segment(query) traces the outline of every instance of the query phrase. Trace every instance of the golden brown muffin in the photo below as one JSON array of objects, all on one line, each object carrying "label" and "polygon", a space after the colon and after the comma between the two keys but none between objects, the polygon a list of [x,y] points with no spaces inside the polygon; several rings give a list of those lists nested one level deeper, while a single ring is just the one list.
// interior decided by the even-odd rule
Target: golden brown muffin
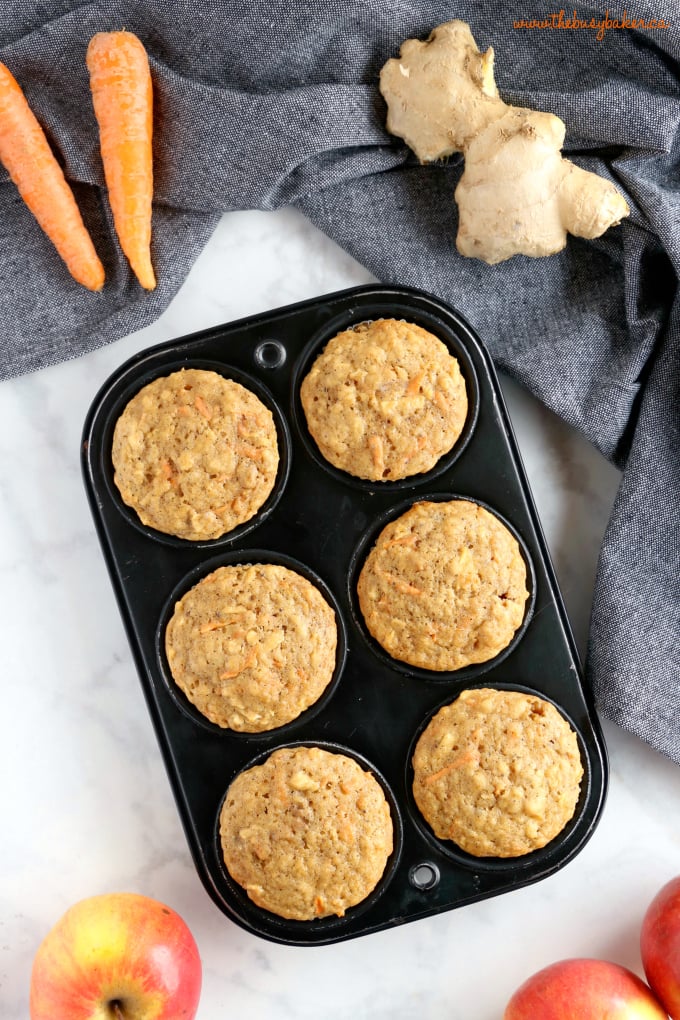
[{"label": "golden brown muffin", "polygon": [[165,533],[194,541],[216,539],[253,517],[268,497],[275,483],[279,460],[276,429],[271,412],[253,392],[215,372],[197,369],[182,369],[145,385],[128,403],[115,425],[112,450],[115,483],[125,503],[136,511],[142,523]]},{"label": "golden brown muffin", "polygon": [[343,916],[346,910],[364,900],[380,881],[393,848],[393,828],[389,806],[379,782],[352,759],[314,746],[277,749],[263,764],[244,771],[230,784],[220,815],[221,846],[228,871],[256,905],[283,917],[298,920],[311,920],[332,915]]},{"label": "golden brown muffin", "polygon": [[395,480],[426,472],[446,453],[452,449],[463,428],[468,408],[465,384],[457,361],[442,341],[418,325],[394,319],[380,319],[345,330],[330,340],[301,384],[300,396],[309,431],[326,461],[359,478],[378,481]]},{"label": "golden brown muffin", "polygon": [[419,809],[439,839],[451,840],[466,852],[479,857],[517,857],[544,846],[560,833],[576,810],[583,771],[576,734],[552,704],[539,697],[515,691],[474,689],[463,692],[453,703],[439,710],[418,740],[413,758],[414,775],[413,792]]},{"label": "golden brown muffin", "polygon": [[166,654],[174,681],[205,717],[222,727],[245,732],[267,731],[291,721],[320,697],[333,676],[336,661],[337,629],[335,614],[316,586],[294,571],[272,563],[223,566],[201,580],[179,600],[167,627],[165,640]]},{"label": "golden brown muffin", "polygon": [[383,529],[361,570],[357,586],[360,608],[370,633],[392,657],[418,667],[441,671],[455,670],[493,658],[509,644],[523,620],[527,597],[526,568],[516,539],[491,512],[467,500],[417,503]]}]

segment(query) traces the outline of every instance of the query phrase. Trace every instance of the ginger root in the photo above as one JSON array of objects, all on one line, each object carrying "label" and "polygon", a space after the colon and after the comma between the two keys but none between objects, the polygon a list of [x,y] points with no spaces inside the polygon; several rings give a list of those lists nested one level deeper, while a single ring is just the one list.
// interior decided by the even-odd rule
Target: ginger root
[{"label": "ginger root", "polygon": [[459,253],[494,264],[518,254],[539,257],[556,253],[566,246],[567,232],[583,238],[596,238],[629,214],[628,204],[616,188],[604,178],[582,169],[560,155],[566,129],[563,120],[552,114],[507,105],[500,97],[493,76],[494,49],[480,53],[467,23],[455,19],[436,28],[425,43],[411,38],[402,45],[399,58],[388,60],[380,74],[380,90],[388,106],[387,131],[403,139],[424,164],[460,151],[465,156],[465,169],[454,195],[459,208],[459,227],[456,243]]}]

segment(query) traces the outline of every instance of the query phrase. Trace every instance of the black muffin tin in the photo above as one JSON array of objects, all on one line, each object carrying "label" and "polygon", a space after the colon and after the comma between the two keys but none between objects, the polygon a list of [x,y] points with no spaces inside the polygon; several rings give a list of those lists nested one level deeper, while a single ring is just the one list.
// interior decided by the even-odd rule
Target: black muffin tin
[{"label": "black muffin tin", "polygon": [[[93,516],[196,868],[209,894],[228,917],[256,935],[290,945],[324,945],[400,924],[523,886],[554,873],[581,849],[597,823],[606,794],[607,768],[603,739],[579,665],[577,653],[493,366],[480,340],[457,312],[422,291],[375,285],[340,292],[216,327],[157,346],[130,359],[103,385],[86,419],[82,449],[84,476]],[[354,756],[383,783],[394,819],[395,847],[383,878],[372,895],[344,916],[305,922],[285,920],[255,906],[229,876],[220,856],[218,818],[223,797],[234,776],[282,745],[316,745]],[[413,668],[389,658],[367,633],[356,603],[354,581],[379,528],[417,500],[468,498],[490,508],[516,533],[526,563],[530,593],[524,623],[509,648],[489,662],[446,674]],[[213,568],[233,562],[276,562],[293,567],[317,583],[336,610],[340,635],[337,673],[322,699],[291,723],[262,735],[223,731],[203,718],[174,687],[163,653],[163,630],[177,598]],[[581,796],[573,819],[547,847],[515,859],[475,858],[436,838],[416,810],[411,791],[411,757],[415,740],[435,711],[470,686],[527,690],[553,702],[577,732],[584,769]],[[111,444],[114,425],[128,400],[147,382],[183,367],[210,368],[253,389],[274,412],[282,454],[273,494],[255,518],[219,540],[189,543],[143,526],[121,500],[113,483]],[[418,323],[442,339],[459,361],[466,380],[470,407],[466,426],[455,448],[429,472],[407,481],[372,483],[358,480],[326,464],[309,435],[299,401],[299,382],[328,339],[343,328],[383,316]]]}]

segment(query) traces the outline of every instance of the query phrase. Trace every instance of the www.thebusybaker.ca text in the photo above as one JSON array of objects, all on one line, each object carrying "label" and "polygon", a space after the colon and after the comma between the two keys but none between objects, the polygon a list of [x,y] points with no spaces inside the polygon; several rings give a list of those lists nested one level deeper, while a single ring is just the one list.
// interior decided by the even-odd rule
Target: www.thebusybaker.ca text
[{"label": "www.thebusybaker.ca text", "polygon": [[616,17],[610,17],[608,9],[602,18],[580,18],[576,9],[568,17],[562,8],[559,12],[552,12],[541,18],[523,18],[513,20],[514,29],[549,29],[578,30],[582,29],[593,30],[597,32],[596,38],[601,41],[608,30],[624,29],[633,30],[662,30],[671,28],[671,24],[663,18],[638,18],[628,14],[625,8],[621,15]]}]

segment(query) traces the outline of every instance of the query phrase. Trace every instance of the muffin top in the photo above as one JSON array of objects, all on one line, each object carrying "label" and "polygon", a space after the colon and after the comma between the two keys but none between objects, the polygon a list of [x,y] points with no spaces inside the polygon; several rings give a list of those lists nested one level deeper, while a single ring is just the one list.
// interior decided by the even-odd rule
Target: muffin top
[{"label": "muffin top", "polygon": [[255,394],[238,383],[215,372],[198,369],[182,369],[145,385],[127,404],[115,425],[112,449],[114,481],[125,503],[136,511],[142,523],[165,533],[193,541],[216,539],[253,517],[268,497],[275,483],[279,460],[276,429],[272,414]]},{"label": "muffin top", "polygon": [[178,601],[166,629],[165,646],[169,666],[175,683],[206,718],[222,727],[245,732],[261,732],[290,722],[319,698],[333,676],[336,660],[337,632],[335,613],[315,585],[293,570],[274,564],[244,564],[221,567],[202,579]]},{"label": "muffin top", "polygon": [[419,325],[390,318],[361,323],[332,337],[301,383],[300,398],[310,433],[324,458],[336,467],[362,479],[382,481],[401,479],[428,471],[453,447],[463,428],[468,408],[465,384],[457,361],[442,341]]},{"label": "muffin top", "polygon": [[549,701],[521,692],[481,688],[464,691],[453,703],[439,710],[418,740],[413,758],[414,777],[413,791],[417,806],[439,839],[451,840],[467,853],[480,857],[493,856],[504,858],[519,856],[544,846],[559,834],[573,815],[578,801],[583,770],[575,732]]},{"label": "muffin top", "polygon": [[367,898],[381,878],[393,848],[393,826],[389,807],[380,784],[351,757],[312,746],[276,749],[264,763],[240,773],[228,788],[220,816],[220,833],[224,860],[230,874],[256,905],[288,919],[311,920],[332,915],[343,916],[346,910]]},{"label": "muffin top", "polygon": [[357,587],[360,608],[369,632],[392,657],[418,667],[440,671],[455,670],[493,658],[509,644],[523,620],[528,592],[526,586],[526,567],[516,539],[500,520],[481,506],[466,500],[417,503],[381,531],[361,570]]}]

